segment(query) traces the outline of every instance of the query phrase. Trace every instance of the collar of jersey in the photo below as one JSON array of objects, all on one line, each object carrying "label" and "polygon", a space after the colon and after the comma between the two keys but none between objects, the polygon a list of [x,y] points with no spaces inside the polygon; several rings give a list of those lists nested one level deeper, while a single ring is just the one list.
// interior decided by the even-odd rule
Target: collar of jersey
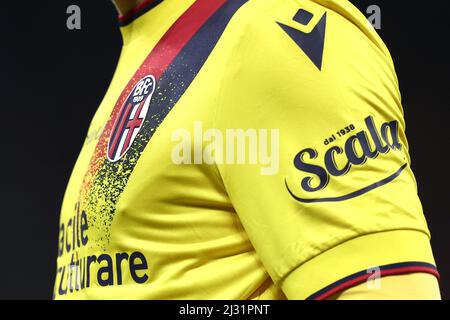
[{"label": "collar of jersey", "polygon": [[121,25],[120,30],[124,46],[128,46],[132,43],[141,42],[144,38],[147,44],[149,37],[154,38],[162,37],[164,34],[176,21],[196,0],[157,0],[151,3],[149,1],[147,7],[142,7],[144,11],[140,11],[130,18],[125,25]]},{"label": "collar of jersey", "polygon": [[165,0],[146,0],[125,14],[119,16],[119,22],[121,26],[125,26],[128,25],[138,18],[146,13],[155,7],[159,4]]}]

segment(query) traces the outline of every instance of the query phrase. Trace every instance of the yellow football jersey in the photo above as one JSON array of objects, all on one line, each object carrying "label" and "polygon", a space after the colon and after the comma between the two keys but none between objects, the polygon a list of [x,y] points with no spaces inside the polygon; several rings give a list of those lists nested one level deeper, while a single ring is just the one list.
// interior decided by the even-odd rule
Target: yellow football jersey
[{"label": "yellow football jersey", "polygon": [[110,87],[92,122],[84,145],[68,185],[61,212],[57,273],[54,292],[55,299],[325,299],[336,293],[376,277],[419,272],[437,275],[429,240],[429,234],[411,167],[398,82],[389,52],[366,18],[347,0],[165,0],[148,1],[122,18],[123,50]]}]

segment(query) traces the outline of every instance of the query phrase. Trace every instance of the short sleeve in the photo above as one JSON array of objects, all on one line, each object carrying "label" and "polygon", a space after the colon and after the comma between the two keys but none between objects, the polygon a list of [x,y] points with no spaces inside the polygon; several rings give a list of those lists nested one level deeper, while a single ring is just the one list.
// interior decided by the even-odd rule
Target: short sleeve
[{"label": "short sleeve", "polygon": [[[249,26],[243,31],[230,59],[218,99],[215,126],[222,134],[225,149],[222,157],[215,162],[232,203],[258,255],[271,277],[292,299],[325,298],[338,291],[360,283],[373,275],[374,270],[384,275],[418,272],[437,274],[430,245],[430,235],[424,216],[411,166],[402,108],[392,61],[350,24],[341,25],[341,19],[328,12],[327,28],[345,32],[346,37],[331,31],[326,33],[322,63],[319,67],[280,25],[263,22],[258,26]],[[311,23],[319,23],[323,13],[319,11]]]}]

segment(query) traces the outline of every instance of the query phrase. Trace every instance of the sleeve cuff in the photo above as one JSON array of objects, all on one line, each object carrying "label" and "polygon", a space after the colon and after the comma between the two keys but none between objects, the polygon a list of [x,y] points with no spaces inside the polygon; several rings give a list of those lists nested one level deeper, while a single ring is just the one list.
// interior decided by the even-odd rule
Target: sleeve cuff
[{"label": "sleeve cuff", "polygon": [[373,269],[377,270],[379,277],[415,273],[429,273],[439,278],[439,274],[436,268],[428,236],[424,232],[400,230],[372,234],[353,239],[331,249],[308,261],[289,274],[280,284],[285,294],[291,299],[324,300],[338,293],[363,283],[373,276]]}]

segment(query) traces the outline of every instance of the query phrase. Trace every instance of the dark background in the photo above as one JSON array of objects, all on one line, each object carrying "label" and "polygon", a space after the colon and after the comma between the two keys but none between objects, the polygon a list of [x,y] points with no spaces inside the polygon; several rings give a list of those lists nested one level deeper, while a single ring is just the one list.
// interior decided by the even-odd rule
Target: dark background
[{"label": "dark background", "polygon": [[[121,40],[114,7],[108,0],[47,0],[31,1],[24,0],[2,2],[2,24],[0,28],[0,94],[2,146],[1,154],[0,265],[0,298],[37,299],[51,299],[55,268],[59,212],[66,184],[88,128],[89,123],[109,84],[120,52]],[[449,127],[446,115],[450,99],[449,5],[447,1],[433,1],[427,7],[415,5],[413,1],[355,1],[354,2],[364,13],[369,5],[376,4],[382,8],[382,29],[380,33],[393,54],[400,80],[414,169],[419,183],[420,194],[433,236],[433,246],[440,271],[443,297],[450,300],[450,256],[448,252],[450,218],[448,204],[450,197],[448,193]],[[66,27],[66,8],[71,4],[78,4],[82,10],[82,31],[69,31]]]}]

